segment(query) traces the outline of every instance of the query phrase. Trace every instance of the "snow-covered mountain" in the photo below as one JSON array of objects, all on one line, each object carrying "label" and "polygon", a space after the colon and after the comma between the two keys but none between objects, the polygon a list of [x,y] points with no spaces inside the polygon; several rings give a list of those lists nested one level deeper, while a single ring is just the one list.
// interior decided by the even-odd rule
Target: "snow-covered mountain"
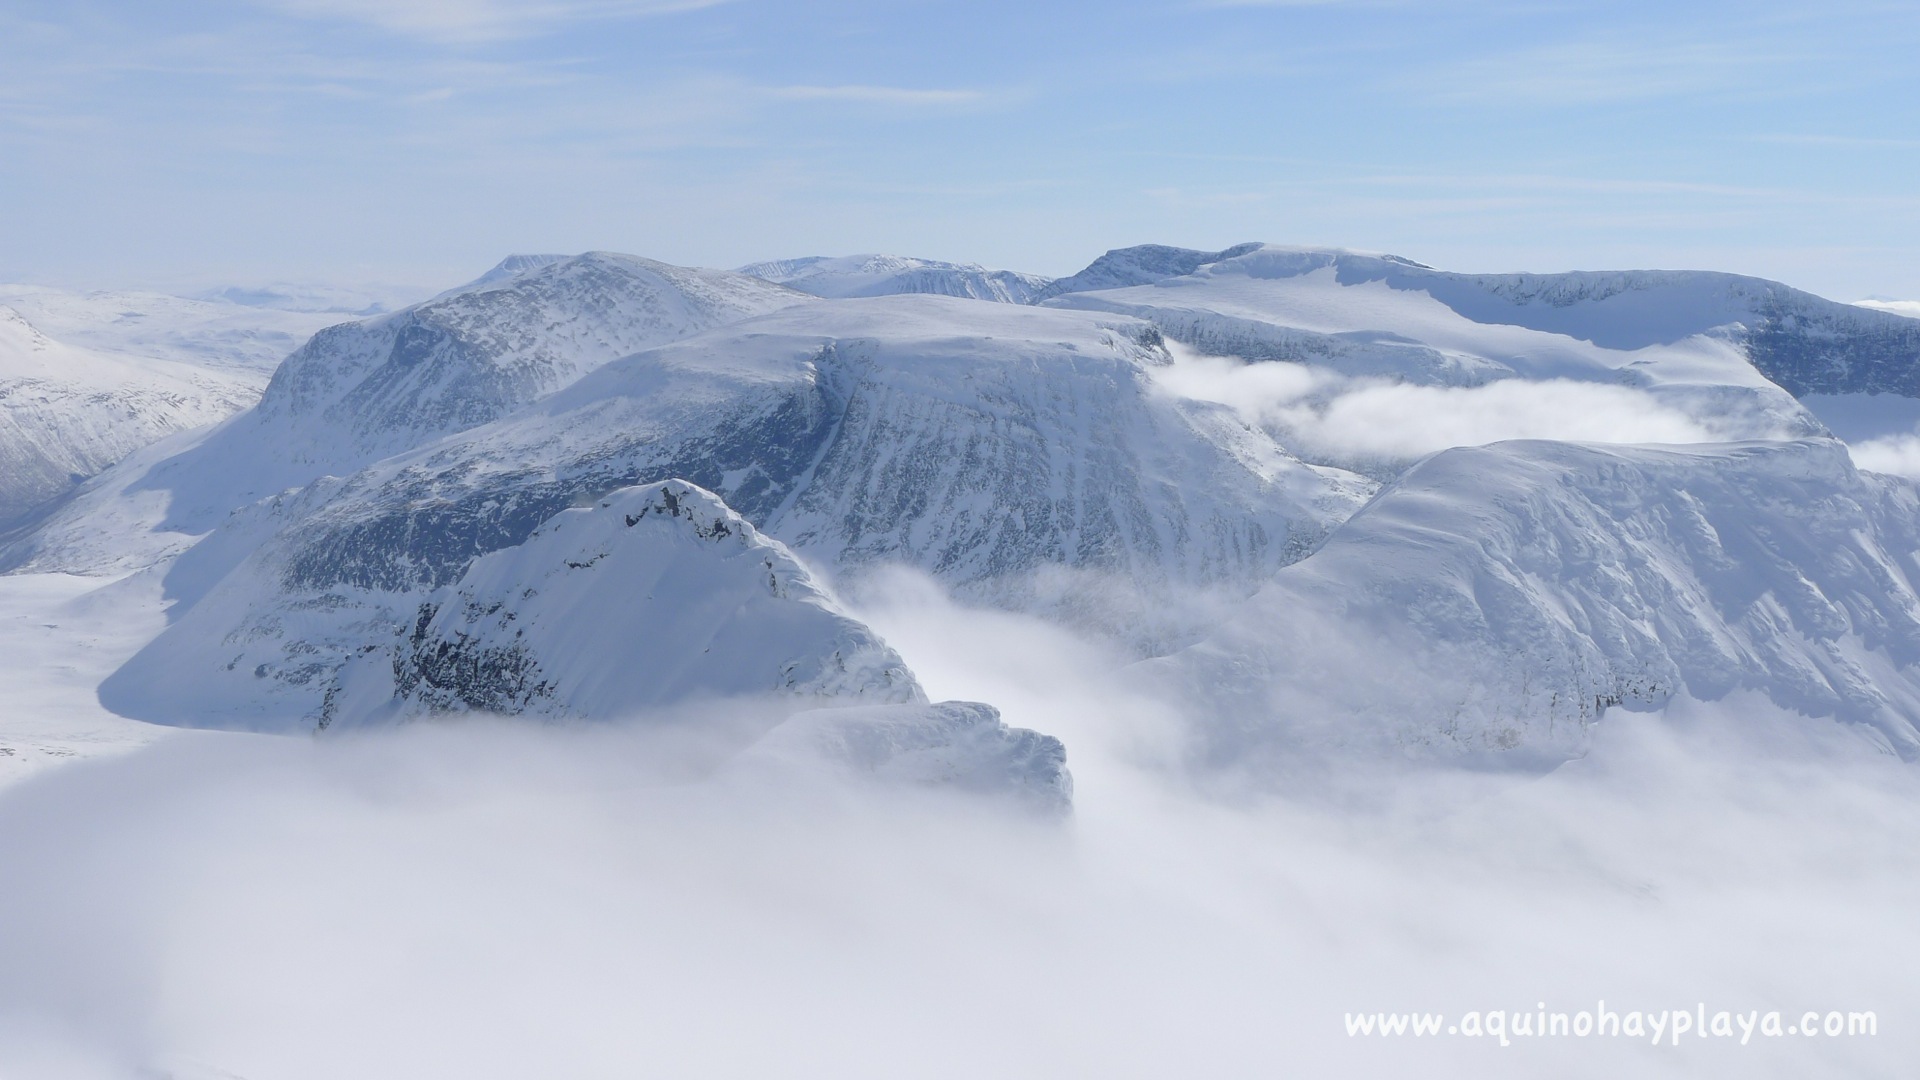
[{"label": "snow-covered mountain", "polygon": [[[1391,293],[1421,293],[1475,325],[1520,327],[1585,341],[1609,350],[1633,351],[1740,325],[1748,335],[1757,365],[1780,381],[1806,385],[1808,392],[1834,392],[1842,386],[1911,377],[1881,365],[1888,343],[1904,341],[1914,324],[1883,312],[1831,301],[1764,279],[1705,271],[1612,271],[1541,274],[1462,274],[1438,270],[1397,256],[1245,243],[1216,253],[1152,246],[1111,251],[1080,274],[1053,283],[1055,297],[1100,292],[1117,301],[1171,309],[1204,307],[1324,333],[1391,330],[1391,322],[1404,320],[1416,329],[1435,320],[1416,311],[1393,311]],[[1326,302],[1327,282],[1349,289],[1375,285],[1372,304],[1355,295],[1341,306]],[[1814,347],[1823,340],[1831,347],[1826,361]]]},{"label": "snow-covered mountain", "polygon": [[[131,715],[193,725],[312,729],[422,712],[481,712],[604,719],[700,698],[772,695],[876,703],[925,703],[925,696],[897,654],[838,608],[785,546],[765,537],[711,493],[680,480],[618,490],[588,506],[560,510],[519,543],[475,560],[448,586],[386,605],[381,632],[368,634],[367,611],[339,601],[286,612],[278,633],[227,634],[233,611],[251,611],[274,582],[256,557],[102,687],[108,705]],[[291,663],[329,652],[352,661],[336,675]],[[220,664],[206,665],[208,648],[219,653]]]},{"label": "snow-covered mountain", "polygon": [[809,296],[744,275],[676,267],[630,256],[592,253],[553,261],[538,260],[387,316],[331,326],[281,363],[257,405],[191,446],[140,459],[101,478],[35,536],[8,552],[9,564],[84,570],[148,563],[177,551],[243,505],[329,474],[346,474],[372,461],[501,417],[619,356],[766,311],[814,300]]},{"label": "snow-covered mountain", "polygon": [[[750,527],[842,583],[892,563],[920,569],[970,601],[1041,614],[1157,654],[1200,643],[1152,668],[1222,697],[1207,744],[1216,754],[1314,739],[1535,759],[1577,752],[1585,725],[1607,707],[1747,689],[1808,712],[1872,723],[1894,747],[1911,742],[1905,624],[1908,484],[1857,472],[1787,387],[1901,389],[1909,319],[1826,301],[1757,279],[1702,273],[1455,275],[1389,256],[1244,244],[1218,253],[1152,246],[1111,252],[1031,305],[931,294],[818,299],[744,274],[683,270],[626,256],[522,257],[416,308],[322,333],[283,366],[259,407],[191,445],[152,449],[106,474],[12,551],[15,564],[74,567],[128,547],[129,532],[172,538],[143,557],[164,558],[174,623],[117,685],[126,708],[146,707],[131,687],[176,685],[175,714],[198,695],[223,716],[320,719],[454,706],[566,712],[591,680],[559,628],[620,622],[645,575],[578,592],[530,584],[594,561],[567,545],[635,533],[591,509],[674,477],[710,492]],[[754,268],[834,295],[928,265],[854,259]],[[1516,417],[1568,441],[1682,443],[1663,449],[1509,441]],[[1351,674],[1375,645],[1406,678]],[[677,548],[637,546],[661,575]],[[1222,623],[1216,612],[1259,593]]]},{"label": "snow-covered mountain", "polygon": [[522,545],[556,514],[617,489],[682,475],[719,495],[756,526],[839,575],[894,562],[920,567],[976,598],[1096,622],[1139,640],[1182,633],[1179,594],[1222,585],[1240,591],[1306,551],[1372,489],[1363,479],[1298,463],[1223,407],[1164,395],[1153,377],[1168,360],[1150,326],[1129,319],[926,296],[902,296],[794,307],[616,361],[516,415],[248,508],[180,559],[168,578],[181,617],[162,639],[168,672],[242,672],[242,691],[301,715],[317,715],[366,645],[382,643],[436,591],[460,583],[485,555]]},{"label": "snow-covered mountain", "polygon": [[255,414],[258,423],[275,429],[274,443],[296,445],[296,455],[333,468],[355,465],[496,419],[619,356],[808,298],[744,275],[675,267],[629,256],[591,252],[477,283],[389,316],[330,328],[291,356],[276,371]]},{"label": "snow-covered mountain", "polygon": [[453,291],[461,291],[478,286],[490,285],[567,260],[570,256],[562,254],[523,254],[508,256],[475,280]]},{"label": "snow-covered mountain", "polygon": [[1204,266],[1234,258],[1265,246],[1257,243],[1248,243],[1214,252],[1160,245],[1142,245],[1110,250],[1077,274],[1051,281],[1035,302],[1060,294],[1121,288],[1152,283],[1193,273]]},{"label": "snow-covered mountain", "polygon": [[[1882,393],[1920,396],[1920,325],[1895,315],[1826,300],[1767,280],[1696,270],[1477,275],[1442,272],[1399,257],[1249,243],[1215,253],[1153,247],[1112,251],[1080,274],[1055,283],[1052,304],[1121,311],[1152,319],[1169,335],[1204,351],[1261,359],[1336,363],[1357,353],[1394,347],[1467,358],[1472,377],[1607,378],[1652,385],[1681,382],[1746,386],[1738,361],[1747,361],[1767,379],[1793,394]],[[1408,363],[1381,371],[1405,377],[1462,369],[1457,359],[1452,364]]]},{"label": "snow-covered mountain", "polygon": [[592,505],[561,510],[520,544],[481,557],[451,586],[427,594],[410,618],[374,629],[363,610],[327,603],[292,615],[284,637],[299,639],[308,656],[336,647],[349,657],[338,673],[288,672],[285,652],[271,635],[225,636],[216,646],[232,658],[209,670],[201,653],[231,608],[250,605],[249,588],[272,587],[250,564],[108,679],[101,688],[102,702],[122,714],[184,725],[289,732],[360,726],[427,714],[472,713],[606,721],[702,702],[738,701],[769,718],[747,738],[772,729],[750,757],[810,754],[885,779],[1009,795],[1053,810],[1065,807],[1071,791],[1059,741],[1005,726],[990,707],[973,703],[931,704],[899,655],[866,626],[847,615],[785,546],[762,535],[713,494],[682,480],[616,490]]},{"label": "snow-covered mountain", "polygon": [[1906,758],[1920,752],[1920,489],[1908,481],[1858,472],[1834,439],[1683,448],[1594,447],[1552,442],[1517,442],[1445,451],[1419,464],[1333,533],[1313,556],[1285,569],[1207,642],[1145,666],[1186,693],[1202,696],[1220,721],[1202,733],[1202,751],[1216,764],[1234,765],[1279,747],[1342,747],[1374,753],[1452,756],[1551,764],[1583,753],[1591,727],[1608,708],[1655,709],[1679,693],[1714,701],[1739,690],[1763,695],[1786,710],[1863,725]]},{"label": "snow-covered mountain", "polygon": [[1012,303],[1031,303],[1048,295],[1051,279],[1007,270],[990,270],[975,264],[947,262],[889,255],[871,254],[833,258],[819,256],[757,263],[739,268],[738,272],[773,281],[826,299],[921,293]]},{"label": "snow-covered mountain", "polygon": [[216,422],[247,406],[256,392],[250,381],[179,362],[159,360],[133,361],[52,340],[11,307],[0,306],[0,532],[23,522],[67,493],[79,482],[146,445],[174,433]]},{"label": "snow-covered mountain", "polygon": [[864,626],[845,615],[784,546],[765,537],[708,491],[676,480],[616,491],[592,506],[561,511],[521,544],[477,559],[438,603],[425,606],[391,667],[396,689],[379,696],[434,709],[601,716],[704,696],[781,695],[891,703],[923,703],[926,698],[898,655]]}]

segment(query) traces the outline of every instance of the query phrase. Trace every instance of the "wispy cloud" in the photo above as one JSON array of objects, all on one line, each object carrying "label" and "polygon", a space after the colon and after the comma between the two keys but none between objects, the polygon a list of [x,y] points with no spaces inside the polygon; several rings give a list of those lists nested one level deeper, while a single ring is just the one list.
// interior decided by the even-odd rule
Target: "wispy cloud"
[{"label": "wispy cloud", "polygon": [[1773,52],[1722,40],[1653,42],[1607,38],[1538,46],[1476,57],[1419,74],[1421,87],[1437,99],[1461,103],[1551,107],[1582,104],[1609,104],[1725,90],[1752,85],[1761,73],[1784,58]]},{"label": "wispy cloud", "polygon": [[494,41],[543,32],[564,24],[584,20],[644,16],[716,6],[728,0],[550,0],[546,2],[520,3],[509,0],[255,0],[271,8],[297,16],[364,23],[399,34],[450,42]]},{"label": "wispy cloud", "polygon": [[980,103],[990,96],[981,91],[968,89],[924,89],[874,85],[794,85],[771,88],[771,96],[786,100],[851,102],[903,106],[947,106]]}]

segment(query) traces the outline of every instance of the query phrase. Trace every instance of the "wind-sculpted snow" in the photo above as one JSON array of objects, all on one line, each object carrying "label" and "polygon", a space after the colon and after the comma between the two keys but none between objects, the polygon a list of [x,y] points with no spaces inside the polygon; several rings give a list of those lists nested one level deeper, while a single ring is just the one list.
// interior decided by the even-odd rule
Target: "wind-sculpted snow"
[{"label": "wind-sculpted snow", "polygon": [[1004,270],[990,270],[977,265],[886,255],[856,255],[837,258],[813,257],[765,262],[741,267],[738,272],[785,285],[816,296],[831,298],[866,297],[912,293],[933,294],[1010,303],[1031,303],[1049,294],[1050,278]]},{"label": "wind-sculpted snow", "polygon": [[221,420],[249,404],[255,391],[248,381],[188,365],[160,360],[134,361],[77,348],[47,337],[11,308],[0,306],[0,531],[13,526],[53,503],[91,475],[166,436]]},{"label": "wind-sculpted snow", "polygon": [[1908,482],[1856,472],[1840,442],[1822,439],[1678,449],[1521,442],[1446,451],[1415,467],[1341,527],[1315,555],[1286,569],[1209,641],[1147,667],[1211,702],[1220,722],[1201,734],[1203,750],[1217,765],[1243,762],[1279,745],[1331,747],[1533,764],[1557,762],[1583,753],[1591,725],[1610,708],[1652,709],[1680,694],[1716,701],[1737,690],[1759,691],[1787,710],[1869,726],[1883,744],[1910,758],[1920,752],[1920,601],[1914,593],[1920,548],[1920,490]]}]

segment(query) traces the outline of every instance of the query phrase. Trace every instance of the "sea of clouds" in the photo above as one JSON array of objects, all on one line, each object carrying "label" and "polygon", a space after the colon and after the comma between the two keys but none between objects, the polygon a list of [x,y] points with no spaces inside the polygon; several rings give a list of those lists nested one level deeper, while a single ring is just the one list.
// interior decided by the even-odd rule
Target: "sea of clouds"
[{"label": "sea of clouds", "polygon": [[[186,732],[129,754],[56,768],[0,791],[0,1077],[40,1080],[710,1077],[1723,1076],[1896,1075],[1919,1054],[1912,973],[1920,959],[1920,788],[1911,769],[1833,723],[1784,715],[1761,702],[1684,703],[1662,715],[1609,714],[1586,758],[1543,773],[1474,773],[1346,762],[1334,784],[1226,784],[1189,765],[1180,705],[1141,697],[1112,674],[1128,658],[1037,620],[956,606],[928,582],[903,575],[863,592],[863,613],[901,650],[935,696],[994,701],[1010,720],[1066,739],[1079,788],[1075,814],[1059,821],[938,793],[851,788],[837,775],[717,767],[703,724],[731,722],[727,703],[603,725],[558,728],[471,719],[319,739]],[[1348,1037],[1345,1013],[1592,1009],[1603,998],[1611,1010],[1875,1010],[1877,1036],[1833,1039],[1536,1039]]]}]

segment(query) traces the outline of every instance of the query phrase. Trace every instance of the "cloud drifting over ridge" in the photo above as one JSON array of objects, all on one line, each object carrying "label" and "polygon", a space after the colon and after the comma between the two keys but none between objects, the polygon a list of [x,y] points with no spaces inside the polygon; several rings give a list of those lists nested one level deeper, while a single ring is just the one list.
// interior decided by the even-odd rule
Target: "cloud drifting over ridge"
[{"label": "cloud drifting over ridge", "polygon": [[1470,387],[1428,386],[1345,376],[1300,364],[1270,361],[1250,364],[1233,358],[1197,356],[1180,350],[1174,365],[1158,373],[1159,386],[1177,396],[1229,405],[1251,423],[1279,432],[1287,443],[1312,456],[1342,460],[1407,460],[1450,447],[1478,445],[1512,439],[1543,439],[1603,443],[1688,443],[1717,441],[1735,434],[1721,425],[1685,413],[1636,388],[1574,381],[1505,379]]}]

